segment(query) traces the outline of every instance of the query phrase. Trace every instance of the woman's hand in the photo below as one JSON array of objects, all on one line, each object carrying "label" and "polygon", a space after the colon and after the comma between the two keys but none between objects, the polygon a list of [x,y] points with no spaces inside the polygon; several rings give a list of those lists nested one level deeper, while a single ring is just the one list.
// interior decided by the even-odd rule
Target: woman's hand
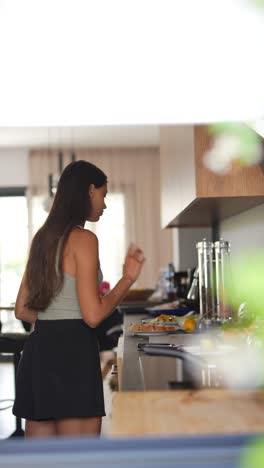
[{"label": "woman's hand", "polygon": [[131,243],[128,250],[125,260],[124,266],[123,269],[123,276],[128,279],[133,283],[136,281],[139,276],[144,262],[145,262],[145,258],[143,252],[136,244],[132,243]]}]

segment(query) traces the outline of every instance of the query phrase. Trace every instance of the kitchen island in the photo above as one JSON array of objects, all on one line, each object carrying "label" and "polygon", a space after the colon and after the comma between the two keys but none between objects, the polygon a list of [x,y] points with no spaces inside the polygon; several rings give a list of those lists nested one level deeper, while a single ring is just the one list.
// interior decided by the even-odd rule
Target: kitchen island
[{"label": "kitchen island", "polygon": [[[219,388],[205,388],[197,390],[169,390],[169,382],[177,380],[182,369],[179,365],[180,361],[172,358],[151,356],[143,356],[137,349],[138,342],[147,342],[148,338],[130,336],[127,330],[130,323],[140,320],[146,315],[142,314],[128,315],[124,319],[124,338],[123,345],[122,378],[119,391],[113,397],[111,436],[122,436],[185,435],[218,434],[264,433],[264,397],[261,392],[232,390]],[[184,343],[192,338],[188,335],[181,334],[155,337],[156,341]]]}]

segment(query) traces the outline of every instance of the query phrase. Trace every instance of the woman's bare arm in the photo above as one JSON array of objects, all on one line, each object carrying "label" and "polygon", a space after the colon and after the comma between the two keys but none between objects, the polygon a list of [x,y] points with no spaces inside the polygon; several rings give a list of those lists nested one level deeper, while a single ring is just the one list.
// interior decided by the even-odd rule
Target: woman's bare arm
[{"label": "woman's bare arm", "polygon": [[91,327],[95,328],[103,320],[110,315],[115,308],[122,300],[131,286],[137,278],[140,272],[143,263],[138,261],[132,256],[126,257],[124,273],[122,277],[111,291],[105,297],[100,297],[99,293],[98,276],[98,268],[99,264],[98,255],[98,242],[97,237],[91,232],[86,230],[78,232],[75,244],[76,278],[77,286],[77,290],[80,306],[84,321]]},{"label": "woman's bare arm", "polygon": [[34,323],[37,319],[37,312],[25,306],[25,304],[27,300],[28,295],[28,291],[26,283],[25,275],[24,273],[21,283],[17,297],[15,307],[15,315],[17,319],[25,321],[30,323]]}]

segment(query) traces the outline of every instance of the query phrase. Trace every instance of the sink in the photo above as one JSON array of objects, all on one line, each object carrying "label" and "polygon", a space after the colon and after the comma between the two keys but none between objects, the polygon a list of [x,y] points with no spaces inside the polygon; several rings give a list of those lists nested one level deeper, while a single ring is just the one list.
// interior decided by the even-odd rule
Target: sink
[{"label": "sink", "polygon": [[[166,356],[148,355],[143,352],[139,353],[139,360],[142,382],[145,390],[165,390],[171,388],[201,388],[222,387],[222,378],[219,371],[219,364],[222,356],[236,350],[235,346],[224,345],[217,341],[211,349],[201,345],[201,341],[210,338],[205,334],[178,334],[172,335],[151,336],[149,339],[149,344],[165,344],[169,343],[180,347],[188,353],[187,357],[180,351],[177,356],[170,357]],[[157,348],[154,348],[156,354],[160,352]],[[194,358],[189,359],[190,353]],[[165,348],[166,354],[169,348]]]}]

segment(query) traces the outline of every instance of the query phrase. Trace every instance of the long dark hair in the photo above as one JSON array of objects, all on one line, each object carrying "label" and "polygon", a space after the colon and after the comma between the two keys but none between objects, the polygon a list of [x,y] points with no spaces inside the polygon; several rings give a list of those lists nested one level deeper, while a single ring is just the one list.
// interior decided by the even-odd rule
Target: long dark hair
[{"label": "long dark hair", "polygon": [[30,250],[26,270],[26,281],[29,293],[28,296],[26,306],[37,311],[42,311],[46,309],[52,300],[61,289],[63,285],[63,258],[64,248],[69,235],[73,228],[77,225],[83,224],[89,216],[91,209],[91,204],[89,196],[89,188],[92,183],[96,188],[100,188],[107,183],[107,178],[103,171],[91,163],[81,160],[70,163],[64,170],[60,178],[51,210],[44,224],[34,236]]}]

